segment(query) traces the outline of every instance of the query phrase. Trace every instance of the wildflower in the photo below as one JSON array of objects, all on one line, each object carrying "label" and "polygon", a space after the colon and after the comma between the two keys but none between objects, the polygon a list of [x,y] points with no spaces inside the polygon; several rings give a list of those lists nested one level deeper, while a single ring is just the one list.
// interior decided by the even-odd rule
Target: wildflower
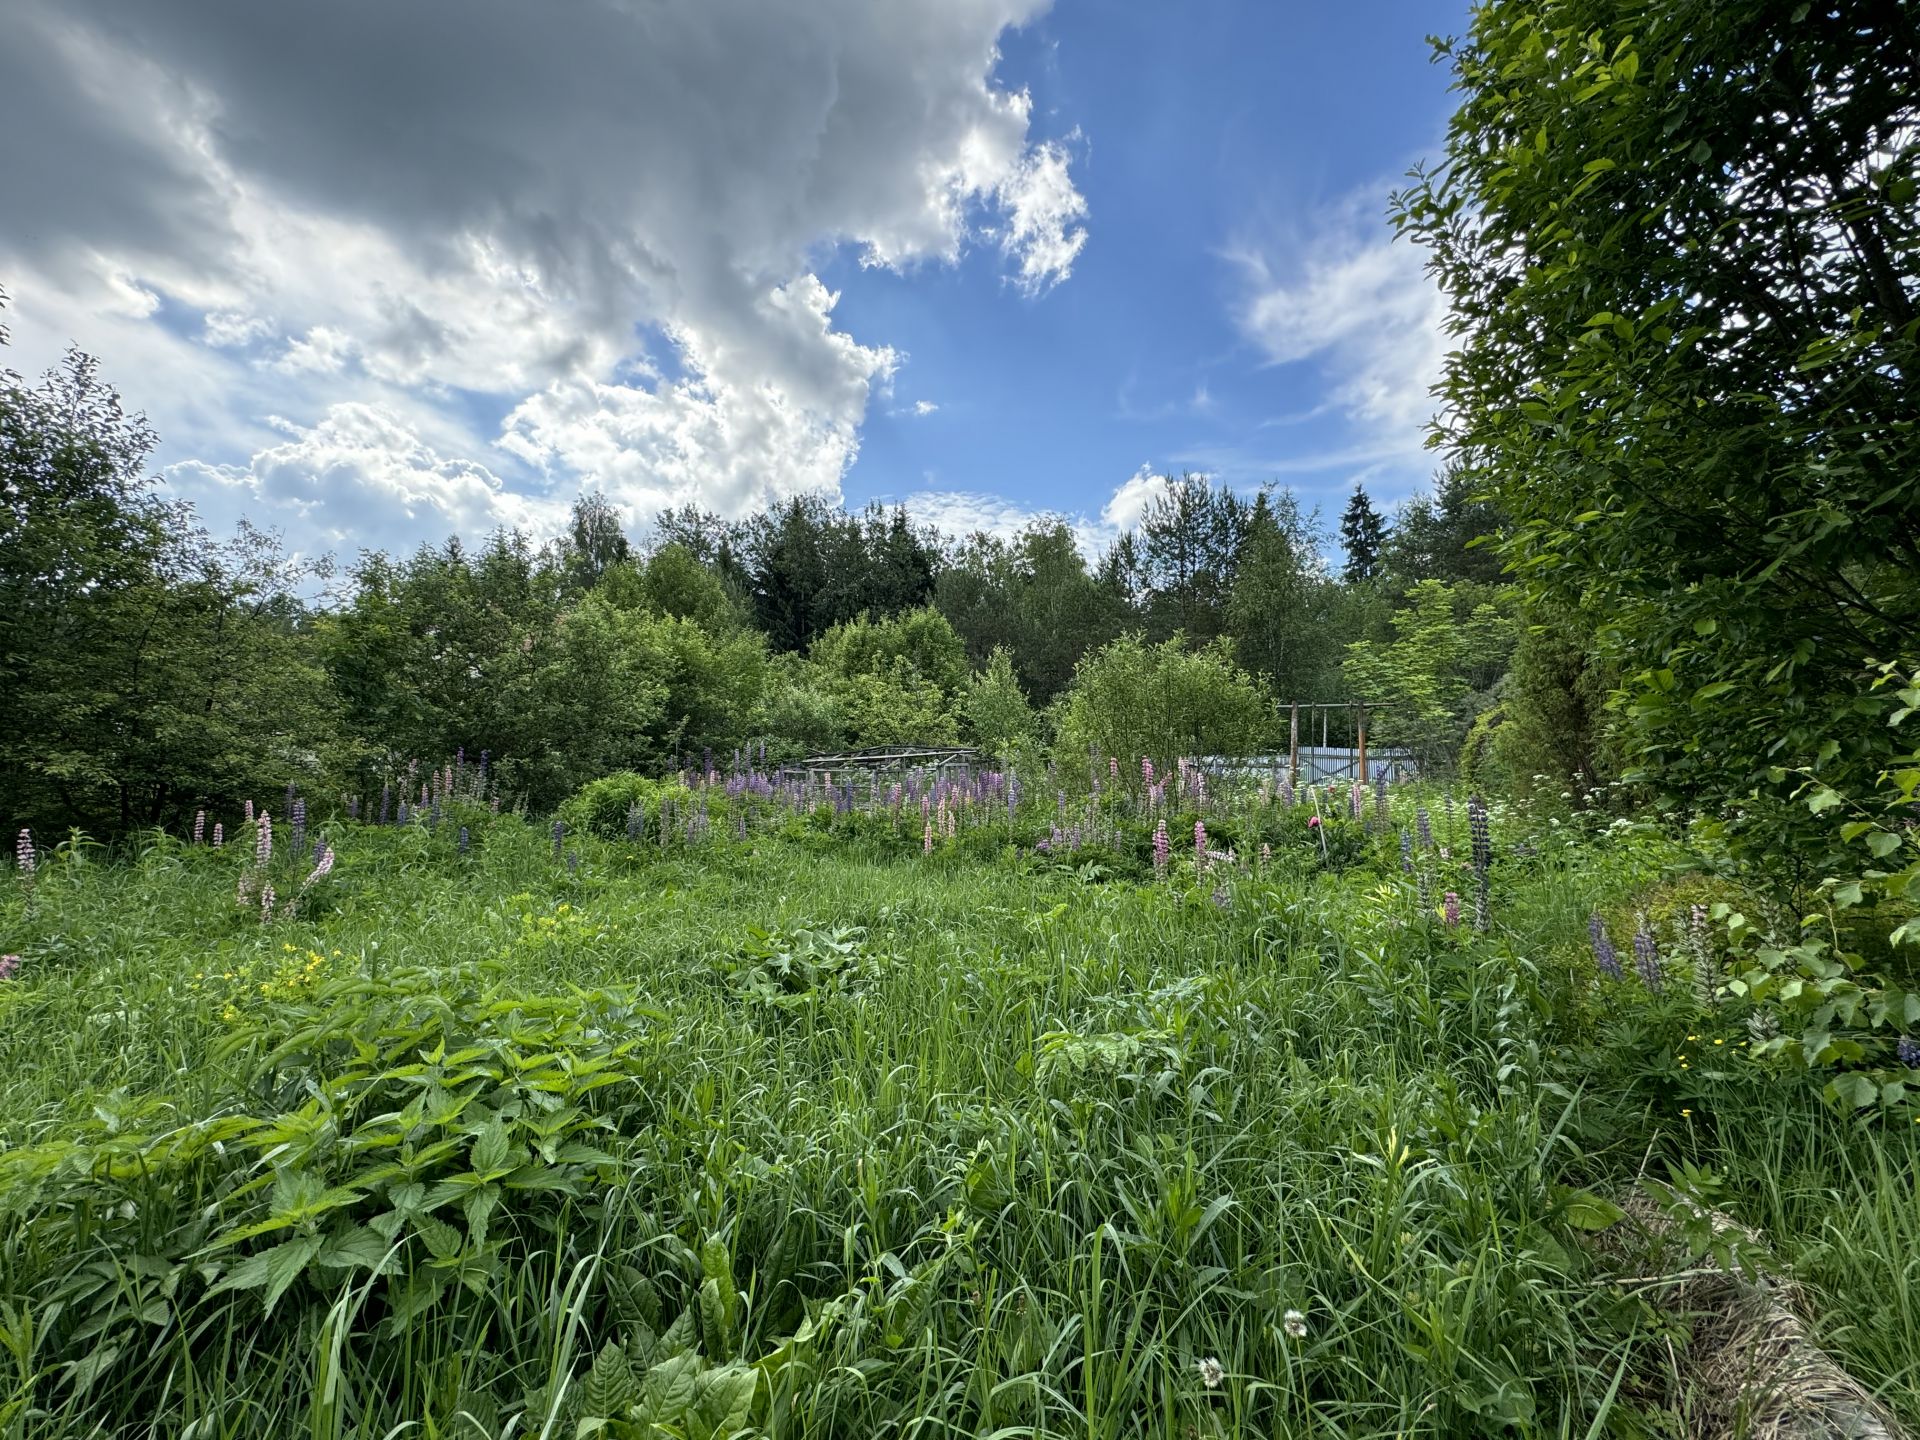
[{"label": "wildflower", "polygon": [[1490,838],[1490,818],[1484,803],[1477,794],[1469,797],[1467,804],[1471,841],[1472,864],[1476,870],[1484,872],[1490,864],[1491,853]]},{"label": "wildflower", "polygon": [[1141,769],[1143,781],[1147,786],[1151,787],[1154,781],[1154,766],[1151,759],[1143,756],[1141,760]]},{"label": "wildflower", "polygon": [[253,823],[255,816],[255,810],[253,801],[249,799],[244,802],[244,819],[245,823]]},{"label": "wildflower", "polygon": [[1897,1041],[1895,1054],[1901,1064],[1911,1069],[1920,1068],[1920,1041],[1910,1036],[1903,1036]]},{"label": "wildflower", "polygon": [[923,855],[930,856],[933,850],[933,838],[934,834],[932,821],[929,819],[924,822],[923,843]]},{"label": "wildflower", "polygon": [[1194,824],[1194,844],[1196,865],[1204,871],[1206,863],[1207,838],[1204,822],[1196,820]]},{"label": "wildflower", "polygon": [[1458,926],[1461,918],[1460,900],[1456,892],[1446,891],[1444,897],[1444,913],[1445,923],[1450,926]]},{"label": "wildflower", "polygon": [[29,828],[21,828],[16,841],[16,862],[23,876],[30,878],[34,875],[36,866],[36,855]]},{"label": "wildflower", "polygon": [[224,830],[223,823],[216,822],[213,828],[212,843],[213,848],[218,849],[222,848],[224,843]]},{"label": "wildflower", "polygon": [[1413,855],[1413,845],[1412,838],[1409,832],[1403,828],[1400,834],[1401,865],[1404,873],[1414,874]]},{"label": "wildflower", "polygon": [[271,862],[273,842],[271,817],[268,812],[262,811],[259,815],[256,838],[255,864],[263,868]]},{"label": "wildflower", "polygon": [[1265,869],[1271,862],[1271,845],[1263,842],[1259,851],[1261,869]]},{"label": "wildflower", "polygon": [[1322,823],[1321,817],[1316,814],[1308,818],[1307,824],[1310,829],[1317,829],[1321,827]]},{"label": "wildflower", "polygon": [[1209,1389],[1218,1389],[1223,1382],[1226,1373],[1221,1363],[1216,1357],[1208,1357],[1200,1360],[1197,1365],[1202,1384]]},{"label": "wildflower", "polygon": [[1153,861],[1156,872],[1164,872],[1168,864],[1170,855],[1170,842],[1164,818],[1157,824],[1153,839]]},{"label": "wildflower", "polygon": [[463,825],[459,828],[457,840],[457,853],[462,856],[468,855],[470,843],[469,828]]},{"label": "wildflower", "polygon": [[1589,932],[1596,963],[1603,973],[1613,979],[1622,979],[1624,973],[1615,948],[1608,935],[1602,917],[1596,912],[1590,917]]},{"label": "wildflower", "polygon": [[556,820],[552,826],[553,859],[557,862],[561,861],[564,840],[566,833],[566,824],[562,821]]},{"label": "wildflower", "polygon": [[1435,848],[1429,812],[1423,807],[1417,807],[1415,817],[1418,842],[1423,851]]},{"label": "wildflower", "polygon": [[206,812],[202,809],[196,811],[193,828],[193,844],[197,846],[201,844],[203,840],[206,816]]},{"label": "wildflower", "polygon": [[1658,995],[1662,988],[1662,974],[1657,945],[1652,935],[1643,925],[1633,936],[1633,946],[1638,974],[1649,991]]},{"label": "wildflower", "polygon": [[275,892],[270,882],[263,886],[261,894],[261,917],[262,923],[267,923],[272,919],[275,903]]},{"label": "wildflower", "polygon": [[0,981],[8,980],[15,974],[21,962],[21,957],[16,954],[0,955]]},{"label": "wildflower", "polygon": [[1305,1338],[1308,1332],[1305,1315],[1297,1309],[1288,1309],[1283,1316],[1283,1329],[1288,1337],[1297,1340]]},{"label": "wildflower", "polygon": [[313,869],[301,886],[302,893],[329,874],[334,864],[334,852],[322,841],[319,845]]},{"label": "wildflower", "polygon": [[1211,897],[1212,902],[1216,908],[1224,910],[1230,909],[1232,905],[1232,897],[1230,892],[1224,885],[1214,888]]}]

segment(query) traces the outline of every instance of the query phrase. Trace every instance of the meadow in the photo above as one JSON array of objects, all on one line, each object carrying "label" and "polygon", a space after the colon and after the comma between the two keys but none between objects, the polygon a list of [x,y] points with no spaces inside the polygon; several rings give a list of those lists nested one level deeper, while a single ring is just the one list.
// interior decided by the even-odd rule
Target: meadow
[{"label": "meadow", "polygon": [[154,834],[121,852],[41,841],[30,870],[0,879],[0,945],[22,958],[0,989],[0,1434],[223,1436],[1578,1436],[1687,1434],[1688,1317],[1671,1288],[1596,1239],[1631,1194],[1715,1205],[1766,1237],[1766,1262],[1798,1282],[1817,1338],[1907,1422],[1920,1421],[1920,1149],[1904,1112],[1848,1115],[1821,1098],[1820,1077],[1760,1061],[1725,918],[1744,898],[1674,831],[1569,804],[1490,804],[1476,836],[1463,796],[1412,786],[1378,796],[1134,784],[1116,768],[1106,795],[992,781],[909,792],[603,781],[550,821],[503,814],[452,783],[409,811],[370,799],[269,848],[265,818],[227,817],[220,847]]}]

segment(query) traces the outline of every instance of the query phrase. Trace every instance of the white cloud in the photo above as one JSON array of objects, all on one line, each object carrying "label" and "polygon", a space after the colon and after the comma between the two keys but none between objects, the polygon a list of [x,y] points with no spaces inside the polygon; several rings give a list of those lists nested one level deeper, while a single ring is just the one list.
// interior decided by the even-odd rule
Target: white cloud
[{"label": "white cloud", "polygon": [[1164,475],[1143,464],[1135,474],[1115,488],[1096,518],[1079,513],[1027,507],[1000,496],[976,492],[927,490],[908,495],[903,503],[912,515],[936,526],[947,534],[961,538],[979,532],[1009,540],[1035,524],[1065,524],[1074,536],[1079,549],[1091,562],[1123,534],[1137,527],[1150,501],[1165,490]]},{"label": "white cloud", "polygon": [[1373,196],[1354,199],[1324,218],[1319,232],[1306,243],[1268,247],[1241,246],[1231,254],[1247,281],[1233,318],[1274,365],[1315,360],[1323,376],[1325,399],[1359,429],[1368,444],[1407,456],[1421,451],[1425,423],[1435,407],[1429,389],[1438,379],[1450,343],[1442,328],[1447,314],[1443,297],[1424,272],[1421,252],[1387,232],[1384,221],[1364,224]]},{"label": "white cloud", "polygon": [[[948,263],[977,241],[1000,250],[1013,283],[1036,296],[1067,277],[1086,240],[1086,212],[1064,146],[1032,137],[1029,97],[994,86],[998,36],[1042,11],[1046,0],[820,0],[798,7],[743,0],[605,0],[593,5],[352,0],[307,9],[222,0],[181,7],[136,0],[16,0],[0,62],[0,133],[35,134],[35,145],[0,148],[0,193],[35,222],[0,235],[0,267],[16,297],[17,365],[46,364],[70,338],[102,353],[133,404],[151,411],[174,455],[196,458],[232,493],[289,502],[261,473],[287,446],[264,417],[295,416],[307,447],[328,450],[301,502],[318,522],[377,544],[379,517],[437,510],[394,476],[436,475],[460,493],[444,514],[496,513],[451,466],[485,457],[490,494],[599,482],[638,503],[675,496],[731,510],[802,489],[836,490],[876,388],[883,395],[901,358],[883,341],[834,329],[833,298],[814,275],[822,253],[845,243],[872,265]],[[424,440],[430,460],[403,442],[345,445],[377,412]],[[373,491],[411,495],[399,508],[348,509],[354,463],[370,465]]]},{"label": "white cloud", "polygon": [[1117,487],[1101,511],[1101,523],[1116,535],[1132,529],[1139,524],[1150,502],[1165,490],[1163,475],[1144,463],[1135,474]]},{"label": "white cloud", "polygon": [[911,408],[911,413],[917,417],[924,417],[936,413],[940,408],[937,403],[923,399],[915,402]]}]

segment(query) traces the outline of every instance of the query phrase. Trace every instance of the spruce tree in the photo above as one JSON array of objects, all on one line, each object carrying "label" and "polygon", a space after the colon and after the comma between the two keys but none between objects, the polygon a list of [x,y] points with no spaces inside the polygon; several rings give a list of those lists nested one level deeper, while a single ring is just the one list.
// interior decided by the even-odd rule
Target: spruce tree
[{"label": "spruce tree", "polygon": [[1379,572],[1381,554],[1386,538],[1386,524],[1361,485],[1357,483],[1341,519],[1341,539],[1348,558],[1343,576],[1350,584],[1370,580]]}]

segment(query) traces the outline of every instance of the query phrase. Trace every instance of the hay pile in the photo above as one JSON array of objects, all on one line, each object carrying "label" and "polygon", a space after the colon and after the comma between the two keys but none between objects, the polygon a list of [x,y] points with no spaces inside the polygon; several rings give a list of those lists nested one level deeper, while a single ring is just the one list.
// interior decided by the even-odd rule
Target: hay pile
[{"label": "hay pile", "polygon": [[1723,1213],[1688,1207],[1694,1217],[1709,1222],[1716,1242],[1727,1242],[1736,1262],[1696,1255],[1684,1235],[1688,1210],[1678,1212],[1638,1190],[1621,1202],[1627,1217],[1597,1237],[1599,1248],[1624,1269],[1632,1284],[1648,1286],[1662,1308],[1685,1317],[1691,1326],[1691,1346],[1677,1361],[1678,1393],[1674,1397],[1690,1436],[1712,1440],[1905,1440],[1906,1432],[1865,1387],[1820,1348],[1803,1320],[1804,1299],[1791,1281],[1750,1263],[1763,1248],[1762,1238]]}]

